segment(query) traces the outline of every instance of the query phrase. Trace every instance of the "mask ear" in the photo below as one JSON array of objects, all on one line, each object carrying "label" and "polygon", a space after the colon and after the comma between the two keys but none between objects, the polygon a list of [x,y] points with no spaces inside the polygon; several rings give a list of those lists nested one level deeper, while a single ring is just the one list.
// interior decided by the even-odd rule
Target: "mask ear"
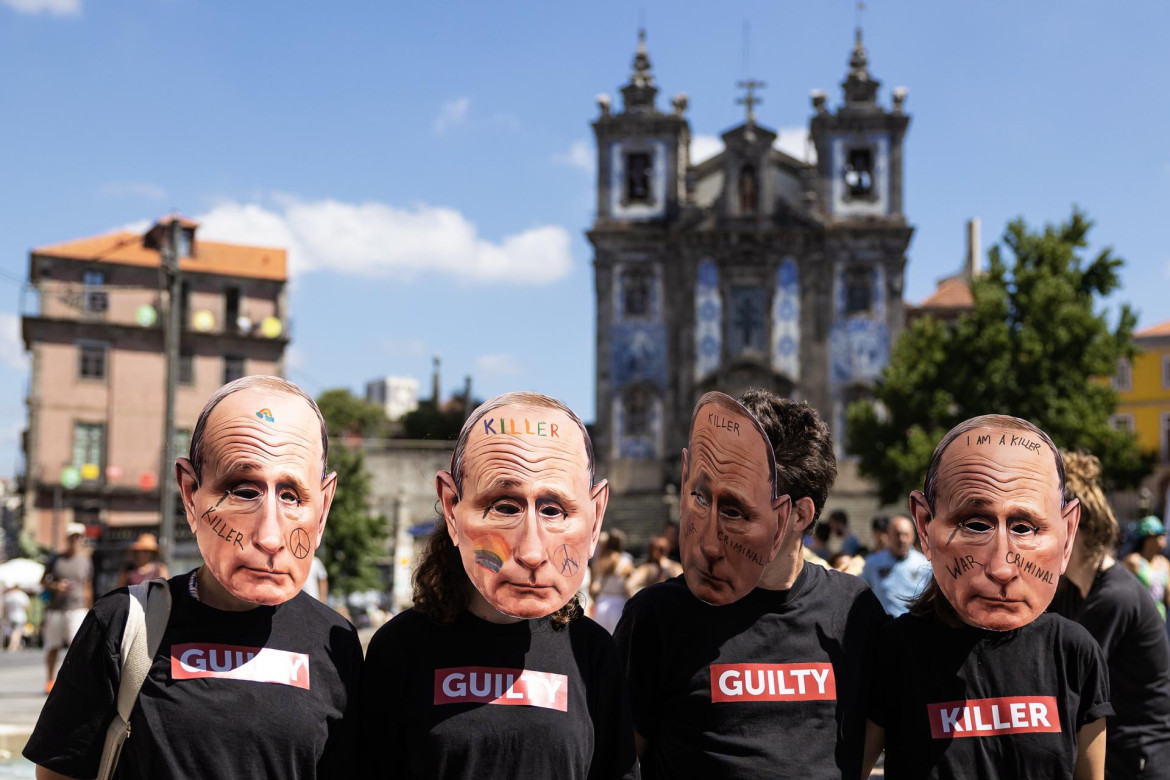
[{"label": "mask ear", "polygon": [[772,546],[770,560],[775,559],[781,549],[795,515],[792,499],[788,494],[778,498],[772,502],[772,511],[776,513],[778,525],[776,537]]},{"label": "mask ear", "polygon": [[590,539],[590,559],[595,553],[602,526],[604,514],[608,504],[609,490],[608,480],[603,480],[593,487],[591,495],[595,516]]},{"label": "mask ear", "polygon": [[442,509],[448,532],[453,543],[457,548],[460,542],[458,526],[455,517],[455,507],[459,500],[458,492],[452,475],[447,471],[439,471],[436,476],[436,488],[438,499]]},{"label": "mask ear", "polygon": [[322,487],[323,497],[322,509],[317,531],[316,540],[316,549],[321,546],[328,517],[332,502],[334,498],[337,485],[337,473],[333,472],[325,477]]},{"label": "mask ear", "polygon": [[923,552],[927,559],[931,560],[934,553],[931,547],[930,538],[927,533],[927,525],[932,519],[932,513],[924,495],[921,491],[915,490],[910,495],[910,509],[922,547]]},{"label": "mask ear", "polygon": [[189,459],[185,457],[178,457],[175,463],[175,476],[190,530],[194,534],[197,529],[197,521],[194,504],[194,493],[198,488],[199,480]]},{"label": "mask ear", "polygon": [[1081,507],[1079,499],[1071,499],[1062,510],[1062,522],[1066,524],[1067,532],[1063,553],[1060,573],[1064,574],[1069,561],[1074,544],[1076,533],[1079,526],[1079,519]]}]

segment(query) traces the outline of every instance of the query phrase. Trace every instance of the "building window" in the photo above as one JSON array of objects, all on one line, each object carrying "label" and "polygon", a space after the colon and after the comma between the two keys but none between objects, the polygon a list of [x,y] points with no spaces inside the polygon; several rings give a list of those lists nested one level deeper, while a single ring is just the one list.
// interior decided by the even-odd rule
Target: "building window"
[{"label": "building window", "polygon": [[180,228],[178,236],[178,258],[193,257],[194,237],[194,230],[191,228]]},{"label": "building window", "polygon": [[626,195],[625,202],[629,204],[636,203],[647,204],[651,202],[652,159],[650,152],[633,152],[626,155]]},{"label": "building window", "polygon": [[849,269],[845,276],[845,316],[862,315],[870,313],[872,307],[873,289],[872,273],[866,268],[857,267]]},{"label": "building window", "polygon": [[848,151],[844,173],[846,184],[848,188],[847,197],[864,199],[873,196],[873,152],[869,147],[852,148]]},{"label": "building window", "polygon": [[646,389],[638,388],[627,394],[625,408],[625,435],[629,437],[638,437],[650,435],[650,399]]},{"label": "building window", "polygon": [[228,287],[225,291],[225,311],[224,328],[226,332],[233,333],[239,330],[241,291],[240,287]]},{"label": "building window", "polygon": [[89,379],[106,379],[108,346],[103,343],[79,343],[79,377]]},{"label": "building window", "polygon": [[650,288],[651,280],[649,275],[642,271],[626,271],[622,277],[623,311],[625,317],[644,317],[650,315]]},{"label": "building window", "polygon": [[225,384],[245,376],[245,357],[238,355],[225,355],[224,360],[224,368],[223,383]]},{"label": "building window", "polygon": [[760,287],[731,287],[730,294],[728,320],[728,347],[732,356],[761,356],[766,354],[767,335],[766,330],[766,303],[767,291]]},{"label": "building window", "polygon": [[739,180],[741,213],[745,215],[755,214],[758,209],[758,183],[755,166],[746,163],[741,169]]},{"label": "building window", "polygon": [[1110,424],[1113,429],[1119,431],[1134,432],[1134,418],[1132,414],[1126,413],[1113,414],[1110,418]]},{"label": "building window", "polygon": [[1121,392],[1128,392],[1132,390],[1132,363],[1126,358],[1120,358],[1117,363],[1115,374],[1112,379],[1112,383],[1114,390]]},{"label": "building window", "polygon": [[108,292],[104,289],[106,281],[105,273],[101,271],[92,270],[83,272],[83,311],[90,314],[104,315],[108,309]]},{"label": "building window", "polygon": [[180,385],[190,386],[194,384],[194,352],[188,349],[181,349],[178,357],[177,376],[177,380]]},{"label": "building window", "polygon": [[1163,356],[1162,363],[1162,377],[1163,375],[1162,384],[1164,389],[1170,389],[1170,356]]},{"label": "building window", "polygon": [[[98,423],[76,422],[74,426],[73,439],[73,465],[80,469],[84,480],[88,476],[88,481],[95,481],[100,478],[103,450],[104,424]],[[97,470],[97,477],[91,476],[94,466]]]}]

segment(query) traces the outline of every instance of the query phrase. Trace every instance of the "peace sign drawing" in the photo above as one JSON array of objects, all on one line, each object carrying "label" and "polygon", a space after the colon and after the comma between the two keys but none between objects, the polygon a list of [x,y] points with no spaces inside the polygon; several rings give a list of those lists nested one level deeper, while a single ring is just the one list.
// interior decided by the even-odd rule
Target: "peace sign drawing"
[{"label": "peace sign drawing", "polygon": [[300,528],[294,528],[290,535],[289,542],[289,546],[292,553],[297,559],[304,559],[310,554],[309,537],[306,531]]}]

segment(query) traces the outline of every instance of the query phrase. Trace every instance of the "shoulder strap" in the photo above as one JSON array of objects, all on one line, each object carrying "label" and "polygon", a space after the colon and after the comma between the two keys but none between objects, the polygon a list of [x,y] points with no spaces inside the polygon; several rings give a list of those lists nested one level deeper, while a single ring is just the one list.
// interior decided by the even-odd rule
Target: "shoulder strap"
[{"label": "shoulder strap", "polygon": [[117,698],[117,711],[107,730],[97,780],[109,780],[113,775],[123,744],[130,734],[130,716],[165,631],[171,607],[170,591],[166,579],[154,579],[130,587],[127,619],[121,642],[122,666]]}]

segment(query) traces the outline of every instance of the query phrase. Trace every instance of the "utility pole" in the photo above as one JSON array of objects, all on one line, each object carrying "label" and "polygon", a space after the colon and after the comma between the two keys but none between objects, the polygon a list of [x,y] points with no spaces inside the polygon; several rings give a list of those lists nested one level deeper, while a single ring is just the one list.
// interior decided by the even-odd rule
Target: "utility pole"
[{"label": "utility pole", "polygon": [[181,223],[177,216],[172,215],[160,251],[164,275],[169,289],[167,315],[164,324],[165,367],[165,407],[159,476],[160,508],[160,525],[159,534],[160,560],[171,570],[175,519],[174,446],[174,424],[181,324],[181,276],[179,268],[179,244]]}]

